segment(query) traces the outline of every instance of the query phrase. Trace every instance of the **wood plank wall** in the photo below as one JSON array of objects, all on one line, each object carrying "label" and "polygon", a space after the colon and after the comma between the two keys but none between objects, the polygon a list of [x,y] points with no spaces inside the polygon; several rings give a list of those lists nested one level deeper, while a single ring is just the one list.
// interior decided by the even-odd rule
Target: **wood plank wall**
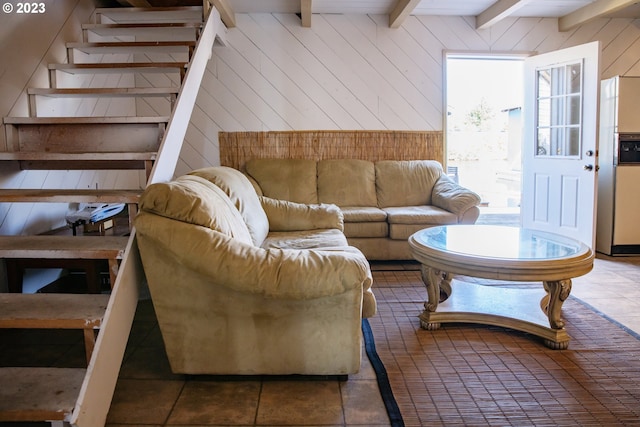
[{"label": "wood plank wall", "polygon": [[219,132],[221,165],[243,170],[247,161],[253,158],[289,158],[318,160],[329,159],[357,159],[374,161],[383,160],[411,160],[420,159],[437,160],[442,164],[444,160],[443,135],[441,131],[274,131],[270,132]]},{"label": "wood plank wall", "polygon": [[596,40],[602,41],[602,78],[618,74],[640,75],[640,20],[600,19],[565,33],[558,32],[556,19],[518,18],[507,19],[489,29],[477,31],[473,17],[412,16],[398,29],[388,29],[388,15],[371,16],[314,14],[312,28],[303,28],[295,14],[237,14],[237,26],[227,32],[228,47],[215,47],[199,96],[178,167],[178,175],[200,167],[220,164],[218,135],[220,131],[343,130],[443,130],[443,119],[446,112],[443,99],[443,51],[497,53],[547,52]]},{"label": "wood plank wall", "polygon": [[[558,32],[556,19],[514,18],[505,20],[487,30],[477,31],[473,17],[440,17],[410,16],[399,29],[389,29],[387,15],[341,15],[315,14],[312,27],[303,29],[296,14],[236,14],[237,26],[227,32],[228,46],[214,48],[185,140],[176,175],[196,168],[220,164],[218,133],[222,131],[339,130],[392,130],[443,131],[444,97],[443,51],[498,53],[546,52],[596,40],[602,41],[602,78],[616,75],[640,75],[640,20],[616,19],[599,19],[565,33]],[[47,16],[22,18],[39,19],[43,22],[19,22],[16,15],[0,14],[0,38],[5,41],[0,48],[4,60],[0,65],[0,111],[2,115],[25,115],[27,105],[24,90],[46,77],[46,64],[64,59],[64,41],[80,38],[79,24],[87,22],[94,5],[91,0],[81,0],[76,4],[57,5],[57,0],[45,0],[48,6]],[[72,171],[25,171],[0,169],[0,187],[53,188],[73,182],[80,188],[101,187],[107,188],[121,182],[122,175],[108,173],[82,174]],[[64,217],[64,206],[58,212],[28,204],[0,204],[0,234],[29,234],[53,225],[54,218]],[[139,114],[151,114],[157,106],[136,105]],[[88,105],[77,110],[78,116],[98,111]],[[149,78],[148,86],[167,84]],[[98,110],[111,111],[111,106],[98,106]],[[0,147],[4,146],[4,137],[0,135]],[[40,28],[36,34],[29,29]]]}]

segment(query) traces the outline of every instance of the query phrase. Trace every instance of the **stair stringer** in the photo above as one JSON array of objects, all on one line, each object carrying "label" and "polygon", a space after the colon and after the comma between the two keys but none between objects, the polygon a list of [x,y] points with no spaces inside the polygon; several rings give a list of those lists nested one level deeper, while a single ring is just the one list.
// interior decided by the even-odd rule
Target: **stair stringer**
[{"label": "stair stringer", "polygon": [[[126,248],[96,344],[79,396],[76,406],[69,421],[72,425],[80,427],[92,427],[104,425],[113,395],[138,301],[140,287],[144,282],[145,278],[136,240],[135,227]],[[148,184],[171,180],[173,177],[200,85],[216,39],[224,43],[226,29],[217,10],[211,8],[195,50],[159,149],[157,158],[149,178]]]}]

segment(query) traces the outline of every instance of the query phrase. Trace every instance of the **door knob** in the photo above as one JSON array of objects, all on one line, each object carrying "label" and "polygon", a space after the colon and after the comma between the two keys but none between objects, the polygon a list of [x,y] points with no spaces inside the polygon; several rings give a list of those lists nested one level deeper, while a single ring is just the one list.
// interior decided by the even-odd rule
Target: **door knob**
[{"label": "door knob", "polygon": [[585,165],[584,166],[584,170],[588,171],[592,171],[593,169],[593,165],[589,164]]},{"label": "door knob", "polygon": [[592,150],[587,150],[586,153],[586,155],[590,157],[594,155],[594,151]]}]

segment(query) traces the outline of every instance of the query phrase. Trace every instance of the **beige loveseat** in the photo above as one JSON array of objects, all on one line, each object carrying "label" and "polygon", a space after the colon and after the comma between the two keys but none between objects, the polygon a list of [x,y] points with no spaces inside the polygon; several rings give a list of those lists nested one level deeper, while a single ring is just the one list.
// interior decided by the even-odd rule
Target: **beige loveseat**
[{"label": "beige loveseat", "polygon": [[172,371],[187,374],[280,374],[345,375],[359,371],[361,355],[361,319],[376,314],[376,301],[371,291],[372,279],[368,262],[359,250],[349,246],[342,231],[343,219],[340,210],[334,205],[306,205],[266,198],[259,198],[249,180],[239,171],[223,166],[194,171],[171,182],[151,184],[142,195],[135,223],[137,240],[148,284]]},{"label": "beige loveseat", "polygon": [[475,193],[457,184],[444,173],[440,163],[428,160],[406,161],[387,160],[374,162],[354,159],[332,160],[281,159],[251,159],[246,162],[244,171],[251,179],[260,195],[307,204],[330,203],[339,206],[344,216],[344,231],[349,243],[362,251],[369,260],[395,260],[412,259],[407,241],[410,235],[421,229],[437,225],[474,223],[479,215],[480,197]]}]

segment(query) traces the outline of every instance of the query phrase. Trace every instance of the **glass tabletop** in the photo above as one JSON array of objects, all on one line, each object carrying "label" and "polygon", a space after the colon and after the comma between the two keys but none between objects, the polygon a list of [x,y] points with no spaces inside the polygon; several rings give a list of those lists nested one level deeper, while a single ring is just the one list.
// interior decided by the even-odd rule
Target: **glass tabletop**
[{"label": "glass tabletop", "polygon": [[456,225],[432,227],[422,230],[413,235],[414,241],[428,248],[469,256],[476,256],[486,258],[496,258],[508,260],[551,260],[572,257],[588,249],[584,244],[575,240],[551,233],[515,227],[488,225]]}]

